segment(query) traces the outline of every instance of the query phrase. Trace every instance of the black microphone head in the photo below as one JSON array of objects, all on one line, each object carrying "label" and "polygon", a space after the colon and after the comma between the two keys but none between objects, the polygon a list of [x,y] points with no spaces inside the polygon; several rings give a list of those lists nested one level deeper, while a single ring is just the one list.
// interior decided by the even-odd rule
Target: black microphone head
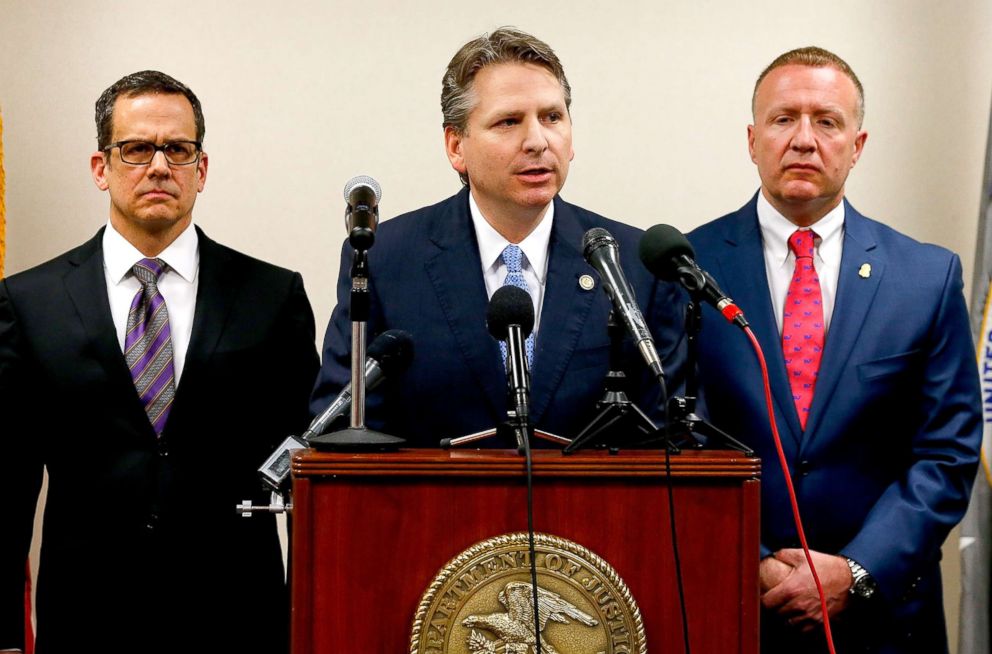
[{"label": "black microphone head", "polygon": [[513,286],[503,286],[496,291],[489,302],[486,316],[487,326],[490,333],[496,340],[505,341],[508,337],[510,325],[519,325],[525,338],[533,331],[535,317],[533,302],[529,293],[520,288]]},{"label": "black microphone head", "polygon": [[594,227],[585,232],[583,239],[583,256],[589,262],[592,253],[602,247],[607,246],[617,247],[616,239],[605,229],[600,227]]},{"label": "black microphone head", "polygon": [[349,233],[349,242],[354,249],[365,251],[372,247],[378,222],[378,203],[381,197],[381,189],[378,183],[372,178],[368,176],[356,176],[347,182],[344,188],[344,198],[347,205],[345,213],[346,228]]},{"label": "black microphone head", "polygon": [[695,258],[695,253],[693,247],[684,235],[677,229],[669,225],[660,224],[650,228],[645,232],[640,241],[639,250],[640,259],[645,266],[655,277],[668,281],[673,281],[677,279],[677,268],[682,257]]},{"label": "black microphone head", "polygon": [[[360,175],[353,178],[347,182],[344,188],[344,201],[352,205],[352,195],[354,191],[364,195],[370,193],[372,197],[365,200],[370,204],[377,204],[381,198],[381,188],[377,181],[370,176]],[[368,201],[374,198],[374,202]]]},{"label": "black microphone head", "polygon": [[400,372],[409,366],[414,355],[413,337],[409,333],[403,330],[394,329],[385,331],[376,337],[369,345],[367,349],[367,356],[377,361],[384,374],[390,376]]}]

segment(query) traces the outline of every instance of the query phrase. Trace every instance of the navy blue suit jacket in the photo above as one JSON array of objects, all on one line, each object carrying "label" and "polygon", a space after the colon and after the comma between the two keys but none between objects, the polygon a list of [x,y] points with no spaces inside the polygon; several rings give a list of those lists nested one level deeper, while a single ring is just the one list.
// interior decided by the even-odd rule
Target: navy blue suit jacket
[{"label": "navy blue suit jacket", "polygon": [[[405,329],[413,335],[416,355],[410,368],[369,395],[367,423],[372,427],[407,439],[410,447],[437,447],[439,440],[492,428],[506,419],[506,378],[498,344],[487,331],[485,320],[488,298],[466,190],[444,201],[382,223],[369,256],[371,298],[370,336],[389,329]],[[595,414],[608,366],[607,316],[611,305],[593,269],[582,257],[582,240],[586,229],[604,227],[617,239],[622,264],[653,333],[669,379],[678,381],[684,356],[681,303],[675,287],[654,280],[636,258],[640,231],[567,203],[556,196],[545,293],[531,379],[531,414],[536,427],[562,436],[575,436]],[[344,243],[338,287],[338,301],[326,333],[322,368],[311,404],[312,413],[320,412],[349,380],[351,323],[349,317],[351,249]],[[632,347],[626,357],[632,399],[656,419],[659,388]],[[579,287],[579,277],[588,274],[598,281],[590,291]],[[492,439],[482,444],[507,448],[513,444]]]},{"label": "navy blue suit jacket", "polygon": [[[755,198],[741,209],[689,233],[700,263],[745,312],[767,358],[776,417],[811,549],[845,555],[864,565],[878,582],[881,598],[871,628],[858,629],[857,605],[836,621],[840,640],[861,651],[867,642],[878,652],[937,652],[945,650],[939,569],[940,547],[949,531],[963,516],[976,469],[981,433],[980,391],[958,256],[940,247],[922,244],[858,213],[845,201],[845,231],[837,295],[806,431],[801,429],[789,387],[765,269]],[[764,461],[762,481],[762,555],[798,544],[783,477],[773,445],[757,360],[746,338],[713,312],[707,312],[700,340],[700,376],[712,422],[751,445]],[[778,626],[765,621],[765,652],[788,650],[771,647]]]}]

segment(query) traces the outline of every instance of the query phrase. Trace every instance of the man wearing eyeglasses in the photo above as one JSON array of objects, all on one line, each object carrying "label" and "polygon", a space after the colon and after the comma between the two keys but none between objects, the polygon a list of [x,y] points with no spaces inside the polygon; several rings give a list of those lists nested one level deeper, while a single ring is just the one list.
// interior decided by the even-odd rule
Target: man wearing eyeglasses
[{"label": "man wearing eyeglasses", "polygon": [[208,157],[202,148],[204,120],[199,101],[187,86],[160,72],[146,71],[124,77],[104,92],[95,106],[99,149],[89,158],[95,185],[110,195],[109,223],[90,241],[51,261],[0,282],[0,459],[8,492],[0,512],[0,650],[24,649],[23,576],[43,467],[49,476],[37,597],[37,652],[156,652],[169,650],[278,652],[287,650],[288,605],[275,523],[271,516],[243,520],[234,509],[243,498],[264,502],[254,470],[284,436],[306,424],[308,395],[317,369],[313,317],[300,275],[256,260],[215,243],[192,223],[192,209],[207,177]]}]

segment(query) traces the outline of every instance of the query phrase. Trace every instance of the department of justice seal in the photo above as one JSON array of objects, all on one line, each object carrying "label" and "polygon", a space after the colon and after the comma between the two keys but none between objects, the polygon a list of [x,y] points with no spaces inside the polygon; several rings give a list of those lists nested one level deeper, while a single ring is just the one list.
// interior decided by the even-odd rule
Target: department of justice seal
[{"label": "department of justice seal", "polygon": [[625,583],[607,562],[589,550],[571,541],[547,534],[534,534],[538,583],[538,631],[535,635],[528,537],[526,533],[514,533],[495,537],[476,544],[459,554],[441,569],[426,590],[418,606],[411,635],[411,654],[535,654],[539,638],[541,654],[646,654],[646,641],[640,612]]}]

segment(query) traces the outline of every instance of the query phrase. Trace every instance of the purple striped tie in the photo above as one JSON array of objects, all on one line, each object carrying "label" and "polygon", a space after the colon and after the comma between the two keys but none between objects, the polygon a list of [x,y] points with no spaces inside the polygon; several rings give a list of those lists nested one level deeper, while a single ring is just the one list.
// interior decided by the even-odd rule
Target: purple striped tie
[{"label": "purple striped tie", "polygon": [[157,436],[162,435],[175,394],[175,373],[171,332],[165,300],[157,288],[158,279],[168,266],[161,260],[145,258],[134,265],[132,269],[134,275],[143,285],[132,301],[128,318],[125,339],[124,354],[138,393]]}]

